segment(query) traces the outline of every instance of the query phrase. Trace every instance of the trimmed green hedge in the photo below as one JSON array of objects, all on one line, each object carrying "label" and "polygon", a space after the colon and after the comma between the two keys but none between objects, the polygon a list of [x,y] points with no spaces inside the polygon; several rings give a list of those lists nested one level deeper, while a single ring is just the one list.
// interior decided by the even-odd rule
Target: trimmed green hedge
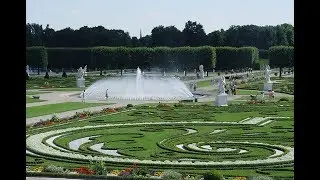
[{"label": "trimmed green hedge", "polygon": [[[209,46],[193,47],[178,47],[174,48],[166,47],[157,47],[153,48],[143,47],[134,48],[122,47],[113,47],[99,46],[101,47],[85,48],[59,48],[29,47],[32,49],[40,49],[44,52],[48,51],[48,59],[50,68],[78,68],[87,64],[90,69],[100,68],[103,69],[134,69],[139,66],[143,69],[148,69],[153,67],[173,69],[177,68],[185,70],[189,70],[198,69],[199,65],[203,65],[205,69],[210,71],[212,68],[223,69],[235,69],[247,67],[252,67],[253,63],[259,59],[259,52],[257,48],[253,47],[243,47],[239,48],[231,47],[217,47],[217,48]],[[27,62],[39,62],[39,59],[47,59],[45,58],[32,55],[32,60],[27,60]]]},{"label": "trimmed green hedge", "polygon": [[231,47],[217,47],[216,50],[216,57],[217,61],[216,65],[216,69],[222,70],[231,69],[235,69],[248,67],[251,68],[254,62],[258,60],[259,58],[259,52],[257,48],[253,47],[243,47],[239,48]]},{"label": "trimmed green hedge", "polygon": [[294,66],[294,47],[290,46],[274,46],[269,48],[269,63],[270,67],[279,67],[281,68],[286,67],[290,67]]},{"label": "trimmed green hedge", "polygon": [[35,46],[33,47],[27,47],[26,50],[26,65],[28,65],[32,67],[42,68],[46,68],[48,64],[48,60],[47,49],[45,47],[41,46]]},{"label": "trimmed green hedge", "polygon": [[97,175],[88,175],[82,174],[84,175],[78,174],[62,174],[46,172],[26,172],[26,177],[41,177],[62,178],[79,179],[79,178],[90,179],[100,179],[117,180],[121,179],[132,180],[156,180],[156,178],[138,177],[127,177],[115,176]]},{"label": "trimmed green hedge", "polygon": [[259,49],[259,59],[268,59],[269,57],[269,50],[261,49]]},{"label": "trimmed green hedge", "polygon": [[83,67],[86,65],[89,67],[92,67],[91,52],[92,51],[88,48],[47,48],[49,63],[49,67],[52,68],[60,68],[58,69],[65,68],[71,68],[78,69],[80,66]]}]

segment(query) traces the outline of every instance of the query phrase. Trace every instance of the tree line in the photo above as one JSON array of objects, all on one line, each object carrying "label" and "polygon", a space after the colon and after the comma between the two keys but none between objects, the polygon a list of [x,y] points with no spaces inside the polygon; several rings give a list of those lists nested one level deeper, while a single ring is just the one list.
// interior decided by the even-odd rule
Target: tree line
[{"label": "tree line", "polygon": [[249,46],[256,47],[259,49],[267,49],[273,46],[294,46],[294,27],[289,24],[283,24],[275,26],[260,26],[254,25],[232,26],[226,30],[223,29],[214,31],[207,34],[204,30],[202,25],[198,22],[188,21],[185,25],[184,29],[181,31],[174,26],[168,26],[166,27],[161,25],[153,28],[150,35],[138,37],[131,37],[128,32],[117,29],[107,29],[102,26],[92,27],[85,26],[75,30],[69,27],[61,30],[56,31],[47,25],[44,29],[41,25],[34,23],[26,23],[26,43],[27,47],[35,46],[54,47],[86,47],[107,46],[116,47],[120,46],[127,47],[177,47],[188,46],[192,47],[203,46],[225,46],[240,47]]}]

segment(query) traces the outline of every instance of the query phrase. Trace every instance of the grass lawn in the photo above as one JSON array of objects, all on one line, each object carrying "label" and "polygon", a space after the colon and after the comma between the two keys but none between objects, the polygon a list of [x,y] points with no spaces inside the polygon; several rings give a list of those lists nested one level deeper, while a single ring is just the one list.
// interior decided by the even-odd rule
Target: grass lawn
[{"label": "grass lawn", "polygon": [[[29,80],[26,81],[26,85],[27,89],[35,89],[44,88],[42,89],[49,88],[76,88],[76,77],[73,75],[65,78],[61,77],[62,76],[58,77],[55,76],[48,79],[44,79],[43,77],[30,77]],[[103,78],[105,78],[105,76],[88,76],[86,77],[85,78],[86,82],[85,83],[86,87],[90,86],[90,85],[99,80]]]},{"label": "grass lawn", "polygon": [[43,91],[39,91],[41,92],[37,91],[26,91],[26,95],[35,95],[40,94],[49,93],[51,92]]},{"label": "grass lawn", "polygon": [[[54,143],[60,148],[71,150],[69,143],[79,139],[91,136],[98,136],[85,143],[79,144],[77,153],[85,155],[100,156],[106,156],[90,148],[97,143],[103,143],[102,150],[111,149],[116,150],[124,158],[146,160],[151,160],[170,161],[182,159],[197,159],[194,161],[233,161],[240,160],[247,161],[267,158],[276,152],[268,146],[260,145],[239,144],[230,142],[257,142],[294,147],[293,130],[294,123],[293,112],[294,108],[292,100],[284,102],[267,102],[264,104],[230,104],[226,107],[220,107],[204,104],[198,105],[189,103],[175,104],[167,104],[167,106],[159,107],[158,104],[152,104],[135,106],[129,111],[111,115],[106,114],[81,121],[75,120],[68,124],[54,125],[43,128],[31,128],[26,134],[33,135],[54,130],[62,130],[73,127],[93,126],[111,124],[127,123],[168,122],[188,122],[183,124],[167,125],[162,124],[152,125],[138,125],[97,127],[90,129],[69,131],[63,135],[55,138]],[[217,168],[219,172],[227,177],[258,175],[265,173],[277,179],[293,179],[293,164],[283,164],[282,163],[265,165],[253,164],[249,164],[244,168],[230,165],[222,168]],[[37,163],[34,157],[27,155],[27,165],[36,166],[56,165],[69,169],[81,166],[85,166],[90,163],[85,161],[68,159],[62,157],[56,156],[52,159],[44,157],[39,157]],[[145,165],[139,164],[137,168],[142,168],[146,167],[147,171],[164,171],[170,169],[185,174],[201,174],[205,172],[216,168],[207,166],[199,166],[197,167],[176,165],[172,166]],[[254,117],[273,117],[272,121],[265,125],[243,125],[236,123],[232,124],[220,123],[218,122],[238,122],[247,118],[252,118]],[[196,143],[198,148],[202,145],[210,145],[213,150],[233,148],[236,152],[201,152],[192,148],[188,144]],[[115,170],[123,170],[133,164],[125,164],[120,162],[105,162],[108,172]],[[38,142],[40,143],[46,143],[47,139],[56,135],[50,134]],[[225,130],[225,131],[213,134],[215,130]],[[217,124],[205,124],[205,122],[214,122]],[[178,144],[185,148],[184,150],[177,147]],[[247,151],[242,154],[237,153],[241,150]],[[203,122],[202,124],[195,124],[194,121]],[[286,119],[277,119],[280,117],[290,117]],[[194,130],[192,134],[187,134],[190,130]]]},{"label": "grass lawn", "polygon": [[63,112],[68,111],[85,108],[99,106],[110,104],[111,103],[90,103],[72,102],[68,102],[64,103],[52,104],[40,106],[27,107],[26,109],[27,117],[28,118],[45,115],[50,114]]},{"label": "grass lawn", "polygon": [[[293,101],[294,97],[289,97],[285,96],[287,97],[281,96],[275,96],[275,98],[273,99],[268,99],[270,98],[266,95],[265,94],[264,100],[266,101],[275,102],[273,101],[278,101],[283,98],[288,99],[292,101]],[[247,96],[243,96],[239,98],[236,98],[235,101],[238,100],[250,100],[251,98],[249,95]],[[260,100],[262,96],[260,95],[257,96],[258,100]],[[257,94],[252,94],[255,95]]]},{"label": "grass lawn", "polygon": [[253,95],[260,94],[260,91],[256,90],[251,90],[241,89],[237,89],[237,95],[251,95],[252,94]]},{"label": "grass lawn", "polygon": [[[271,77],[271,81],[281,80],[280,83],[274,83],[273,86],[274,91],[277,92],[289,94],[293,95],[294,93],[294,78],[292,77],[281,77],[283,78],[275,77]],[[262,80],[258,81],[250,82],[246,84],[242,84],[238,85],[238,89],[242,89],[255,90],[261,91],[263,88],[265,80]]]},{"label": "grass lawn", "polygon": [[31,103],[38,102],[42,102],[46,100],[36,99],[26,96],[26,103]]},{"label": "grass lawn", "polygon": [[202,87],[211,86],[212,85],[211,80],[204,80],[206,81],[201,81],[197,82],[197,87]]},{"label": "grass lawn", "polygon": [[83,89],[79,88],[52,88],[48,89],[42,89],[39,91],[83,91]]}]

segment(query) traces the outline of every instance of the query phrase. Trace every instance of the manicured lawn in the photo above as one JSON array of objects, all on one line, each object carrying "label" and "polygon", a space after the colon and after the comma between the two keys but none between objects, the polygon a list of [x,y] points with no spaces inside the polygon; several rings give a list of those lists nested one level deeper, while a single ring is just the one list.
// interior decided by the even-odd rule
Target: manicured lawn
[{"label": "manicured lawn", "polygon": [[37,95],[40,94],[49,93],[51,92],[43,91],[38,92],[40,91],[28,91],[27,90],[26,95]]},{"label": "manicured lawn", "polygon": [[38,102],[42,102],[46,100],[36,99],[35,99],[31,97],[26,96],[26,103],[31,103]]},{"label": "manicured lawn", "polygon": [[[102,150],[110,149],[115,150],[125,159],[155,160],[163,161],[167,160],[172,161],[182,159],[197,159],[194,161],[234,161],[238,160],[247,161],[259,159],[265,159],[275,154],[275,151],[264,145],[254,145],[231,143],[234,142],[266,143],[294,147],[293,130],[294,123],[293,114],[294,107],[292,101],[282,102],[267,102],[264,104],[249,104],[245,103],[237,104],[230,104],[226,107],[218,107],[206,104],[197,105],[185,103],[179,104],[168,104],[168,106],[160,107],[156,104],[152,104],[135,106],[129,111],[116,114],[106,114],[96,117],[92,117],[82,121],[76,121],[58,126],[48,126],[42,129],[32,128],[27,134],[33,135],[54,130],[63,130],[68,128],[90,126],[95,128],[90,129],[69,131],[62,136],[58,137],[54,140],[54,144],[69,151],[72,150],[69,143],[82,138],[93,136],[99,136],[86,143],[80,144],[77,153],[85,155],[100,156],[106,156],[90,148],[97,143],[103,143]],[[286,164],[279,163],[269,165],[249,164],[244,168],[231,165],[217,170],[224,175],[232,177],[241,176],[260,175],[262,171],[271,176],[281,179],[290,179],[294,176],[293,169],[293,164]],[[163,171],[170,169],[185,174],[201,174],[209,170],[215,169],[214,167],[204,166],[195,167],[189,166],[166,166],[144,165],[139,164],[138,168],[147,167],[148,171]],[[41,163],[36,166],[54,165],[71,169],[75,167],[79,167],[79,161],[72,160],[64,161],[67,159],[56,156],[53,159],[39,158]],[[232,148],[238,151],[245,150],[244,154],[232,152],[225,153],[221,152],[202,152],[189,147],[188,145],[196,142],[198,148],[202,145],[209,145],[214,149]],[[261,121],[267,125],[249,124],[243,125],[238,122],[248,118],[253,118],[255,117],[273,117],[270,122]],[[106,162],[107,171],[117,170],[123,170],[133,164],[125,164],[120,162]],[[167,124],[156,124],[152,125],[144,124],[140,125],[135,123],[183,122],[187,123],[171,125]],[[130,123],[130,125],[122,126],[101,126],[109,124],[121,124],[125,124]],[[28,155],[27,162],[32,162],[36,160]],[[85,166],[89,162],[81,161],[81,166]],[[226,130],[222,132],[211,134],[217,130]],[[194,132],[191,134],[185,135],[190,129]],[[46,137],[40,143],[45,141],[53,135]],[[178,148],[177,145],[183,146],[185,150]],[[209,122],[214,122],[217,124],[204,124]],[[282,119],[276,117],[290,117]],[[202,122],[202,124],[196,124],[195,122]],[[27,163],[32,166],[35,164]]]},{"label": "manicured lawn", "polygon": [[202,87],[211,86],[212,85],[211,80],[204,80],[206,81],[201,81],[197,82],[197,87]]},{"label": "manicured lawn", "polygon": [[40,91],[83,91],[83,89],[79,88],[51,88],[49,89],[44,89]]},{"label": "manicured lawn", "polygon": [[85,108],[90,107],[106,105],[108,103],[90,103],[72,102],[68,102],[64,103],[52,104],[40,106],[26,107],[27,118],[45,115],[50,114],[63,112],[68,111]]},{"label": "manicured lawn", "polygon": [[250,94],[255,95],[260,94],[260,91],[256,90],[251,90],[241,89],[237,89],[237,95],[252,95]]},{"label": "manicured lawn", "polygon": [[[26,85],[27,89],[35,89],[44,88],[42,89],[49,88],[76,88],[76,77],[73,75],[65,78],[64,78],[60,76],[50,77],[49,79],[45,79],[42,77],[30,77],[30,79],[26,81]],[[86,77],[85,78],[86,82],[85,83],[86,87],[90,86],[90,85],[99,80],[103,78],[105,78],[105,76],[88,76]]]},{"label": "manicured lawn", "polygon": [[[289,94],[293,95],[294,93],[294,78],[292,77],[282,77],[281,79],[278,77],[271,77],[271,81],[282,80],[278,83],[274,83],[273,86],[274,91],[277,92]],[[238,89],[256,90],[260,91],[264,89],[263,88],[265,80],[258,80],[260,81],[250,82],[246,84],[242,84],[238,85]]]}]

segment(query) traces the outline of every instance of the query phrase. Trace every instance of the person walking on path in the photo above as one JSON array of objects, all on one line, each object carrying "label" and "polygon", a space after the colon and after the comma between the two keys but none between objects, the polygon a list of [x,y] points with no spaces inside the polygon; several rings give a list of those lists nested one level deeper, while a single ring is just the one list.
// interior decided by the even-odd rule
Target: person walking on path
[{"label": "person walking on path", "polygon": [[82,101],[84,104],[85,100],[85,90],[83,90],[82,97]]}]

